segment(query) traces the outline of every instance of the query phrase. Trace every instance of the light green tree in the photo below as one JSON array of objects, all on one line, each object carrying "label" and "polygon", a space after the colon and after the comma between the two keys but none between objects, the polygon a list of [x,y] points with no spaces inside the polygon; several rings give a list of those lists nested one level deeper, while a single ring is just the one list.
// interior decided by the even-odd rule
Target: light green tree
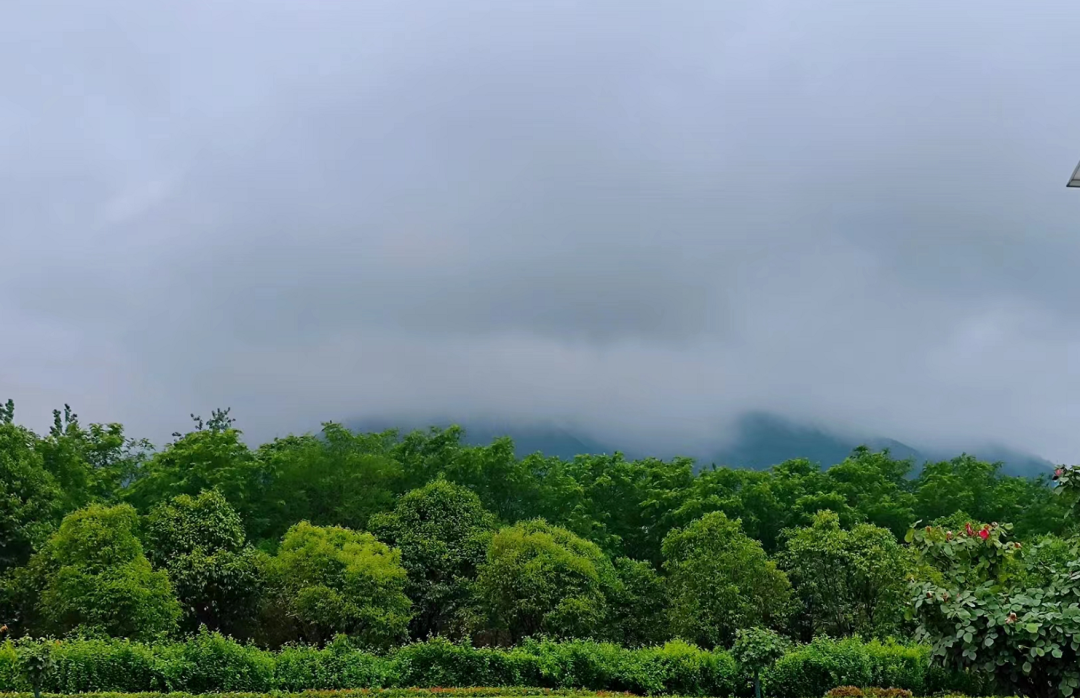
[{"label": "light green tree", "polygon": [[526,637],[542,634],[565,638],[598,637],[611,630],[604,625],[609,616],[607,594],[617,583],[614,568],[598,546],[566,530],[538,519],[524,522],[499,530],[492,539],[485,560],[479,567],[477,590],[491,626],[507,640],[514,642]]},{"label": "light green tree", "polygon": [[31,567],[39,572],[43,585],[38,606],[42,626],[38,632],[63,634],[77,629],[117,637],[148,639],[165,635],[175,630],[180,610],[167,574],[153,570],[136,535],[138,515],[128,504],[111,507],[92,505],[66,516],[59,529],[31,562]]},{"label": "light green tree", "polygon": [[277,632],[285,634],[280,639],[298,638],[313,642],[325,642],[340,633],[349,635],[366,646],[385,647],[405,639],[411,617],[410,602],[404,591],[408,576],[401,564],[400,550],[390,548],[370,534],[339,527],[321,527],[300,521],[285,534],[278,554],[268,563],[269,583],[275,598],[275,607],[270,611],[279,615],[284,624]]}]

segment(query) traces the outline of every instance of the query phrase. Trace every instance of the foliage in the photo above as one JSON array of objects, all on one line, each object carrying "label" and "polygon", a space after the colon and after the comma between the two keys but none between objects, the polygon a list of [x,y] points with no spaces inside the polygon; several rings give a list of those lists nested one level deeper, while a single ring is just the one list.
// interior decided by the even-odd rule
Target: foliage
[{"label": "foliage", "polygon": [[617,580],[615,586],[607,593],[610,621],[615,639],[628,646],[650,645],[660,643],[669,638],[667,599],[663,579],[649,563],[622,557],[613,561]]},{"label": "foliage", "polygon": [[[907,675],[910,656],[928,657],[929,649],[820,638],[787,653],[761,677],[769,690],[788,694],[810,685],[814,698],[838,684],[980,691],[987,676],[1009,689],[1039,695],[1071,690],[1076,591],[1078,476],[1064,467],[1055,479],[1009,477],[996,465],[968,456],[922,465],[861,447],[832,469],[800,458],[760,471],[696,465],[691,459],[629,459],[618,453],[561,459],[535,454],[519,459],[509,438],[467,446],[460,428],[364,434],[330,422],[318,433],[284,437],[252,449],[226,410],[217,410],[156,453],[148,442],[129,439],[120,424],[83,424],[69,406],[54,412],[52,427],[41,435],[15,423],[11,401],[0,407],[0,624],[11,635],[76,634],[84,640],[58,649],[58,675],[66,687],[87,686],[114,671],[142,690],[220,683],[208,673],[236,661],[236,686],[254,690],[266,682],[266,663],[227,636],[279,649],[274,672],[291,670],[288,686],[319,685],[390,685],[404,675],[457,682],[465,671],[510,682],[526,676],[549,685],[599,685],[619,690],[703,692],[717,676],[728,676],[725,693],[747,689],[724,669],[731,656],[668,640],[675,636],[711,647],[726,647],[749,627],[787,631],[804,640],[827,634],[909,638],[916,627],[950,665]],[[108,637],[147,638],[208,627],[190,647],[115,642]],[[929,539],[905,548],[895,539],[919,518],[934,522]],[[907,578],[931,596],[900,593]],[[991,521],[986,543],[969,521]],[[446,636],[454,640],[403,644],[412,639]],[[883,683],[894,668],[908,683]],[[969,684],[945,682],[942,677],[966,676]],[[1026,629],[1041,623],[1037,640]],[[987,555],[1000,539],[1002,554]]]},{"label": "foliage", "polygon": [[194,496],[205,490],[217,490],[240,512],[249,512],[259,467],[251,451],[241,440],[241,432],[235,428],[227,410],[215,410],[211,419],[206,422],[194,415],[195,429],[185,434],[174,433],[174,440],[145,463],[134,482],[124,491],[124,496],[141,511],[150,509],[153,505],[183,494]]},{"label": "foliage", "polygon": [[283,640],[298,637],[314,642],[326,641],[338,633],[347,634],[365,645],[384,647],[405,639],[410,618],[410,602],[404,593],[407,575],[400,562],[400,552],[378,541],[371,534],[338,527],[321,527],[301,521],[286,532],[278,554],[268,563],[269,583],[274,599],[270,610],[292,624]]},{"label": "foliage", "polygon": [[62,494],[54,476],[45,469],[43,459],[36,449],[37,437],[30,431],[13,423],[14,406],[10,401],[4,406],[0,406],[0,574],[27,561],[35,548],[43,543],[60,520],[63,510]]},{"label": "foliage", "polygon": [[1038,571],[1048,583],[1037,588],[1022,585],[1033,576],[1024,567],[1025,559],[1020,555],[1021,543],[1009,539],[1010,525],[968,523],[956,533],[929,526],[912,530],[909,536],[922,557],[941,572],[941,576],[912,584],[914,615],[919,624],[917,636],[932,644],[934,658],[950,667],[978,669],[1008,688],[1032,696],[1072,695],[1080,685],[1080,603],[1080,550],[1074,550],[1067,563]]},{"label": "foliage", "polygon": [[731,654],[745,676],[751,679],[755,694],[759,698],[761,694],[761,675],[780,659],[790,647],[790,642],[771,630],[759,628],[738,629]]},{"label": "foliage", "polygon": [[786,621],[791,606],[791,586],[785,574],[767,557],[760,543],[743,534],[739,519],[732,520],[719,511],[702,517],[685,528],[673,530],[665,539],[663,545],[671,610],[672,628],[676,635],[705,646],[726,646],[732,642],[738,629],[758,626],[781,628]]},{"label": "foliage", "polygon": [[[732,695],[736,665],[726,652],[709,652],[680,642],[633,650],[610,644],[583,641],[555,642],[548,640],[530,641],[513,648],[478,648],[440,638],[405,645],[387,654],[370,654],[339,638],[321,649],[309,646],[287,646],[276,652],[257,649],[214,633],[205,632],[181,642],[146,645],[118,639],[69,639],[54,645],[50,641],[28,640],[26,645],[48,649],[56,667],[43,683],[45,691],[70,694],[107,691],[146,692],[288,691],[393,687],[502,686],[498,695],[531,694],[535,689],[515,689],[524,686],[558,689],[585,688],[612,691],[628,691],[640,695]],[[0,692],[26,689],[30,685],[10,670],[17,664],[13,644],[0,645]],[[492,695],[479,688],[470,695]]]},{"label": "foliage", "polygon": [[907,579],[913,568],[911,556],[898,543],[888,530],[869,524],[859,524],[849,530],[841,529],[838,515],[827,511],[816,514],[810,527],[787,530],[784,546],[779,556],[779,565],[787,573],[801,604],[796,619],[796,631],[806,640],[818,635],[841,636],[854,634],[882,637],[894,635],[900,630]]},{"label": "foliage", "polygon": [[791,643],[787,640],[773,631],[761,628],[739,629],[732,650],[732,655],[736,662],[753,676],[757,676],[769,668],[790,649]]},{"label": "foliage", "polygon": [[39,698],[43,687],[51,677],[56,667],[53,655],[54,642],[49,641],[37,642],[24,638],[14,642],[18,673],[33,690],[35,698]]},{"label": "foliage", "polygon": [[413,600],[415,613],[411,626],[412,637],[423,638],[436,634],[459,633],[466,608],[472,599],[472,582],[484,557],[495,526],[494,516],[484,509],[477,495],[465,488],[440,479],[403,495],[393,511],[372,517],[370,527],[377,537],[401,551],[402,564],[408,573],[407,595]]},{"label": "foliage", "polygon": [[167,572],[184,611],[184,628],[195,631],[202,624],[212,630],[223,630],[237,636],[247,636],[262,597],[262,575],[259,555],[245,544],[245,533],[239,516],[218,491],[204,491],[196,497],[180,495],[153,508],[144,523],[144,536],[148,549],[148,556],[154,566]]},{"label": "foliage", "polygon": [[111,506],[93,505],[68,515],[40,553],[37,567],[42,571],[43,583],[38,608],[42,625],[37,631],[64,633],[76,630],[133,638],[149,638],[168,633],[175,629],[180,610],[167,575],[152,569],[135,534],[138,523],[136,511],[128,505]]},{"label": "foliage", "polygon": [[607,594],[616,584],[614,568],[598,546],[562,528],[551,525],[542,520],[532,520],[501,529],[492,538],[485,560],[478,569],[477,592],[493,628],[503,632],[511,642],[541,634],[562,638],[586,638],[600,635],[608,618]]},{"label": "foliage", "polygon": [[396,495],[400,493],[401,465],[388,454],[391,442],[385,434],[355,434],[337,423],[324,423],[321,435],[288,436],[266,444],[255,454],[260,481],[265,483],[250,495],[255,501],[246,517],[253,537],[261,539],[281,537],[288,528],[298,521],[308,521],[314,525],[335,526],[364,530],[371,516],[392,506]]},{"label": "foliage", "polygon": [[973,695],[986,695],[991,687],[980,681],[979,677],[955,670],[944,670],[930,666],[930,648],[924,645],[904,644],[891,641],[863,641],[855,636],[836,640],[820,636],[809,643],[792,648],[762,675],[762,683],[768,695],[801,698],[817,698],[834,688],[841,685],[892,687],[910,690],[916,695],[930,695],[948,691],[963,692]]}]

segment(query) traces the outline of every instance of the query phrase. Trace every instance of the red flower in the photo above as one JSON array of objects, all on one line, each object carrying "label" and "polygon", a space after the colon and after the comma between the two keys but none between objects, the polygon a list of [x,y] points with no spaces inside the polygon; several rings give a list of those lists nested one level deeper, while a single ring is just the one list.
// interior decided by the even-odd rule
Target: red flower
[{"label": "red flower", "polygon": [[987,529],[983,529],[979,531],[979,536],[984,540],[988,539],[989,535],[989,531]]},{"label": "red flower", "polygon": [[965,530],[968,536],[970,536],[974,535],[974,531],[972,527],[970,522],[969,522],[965,524]]},{"label": "red flower", "polygon": [[1054,480],[1058,479],[1063,473],[1063,468],[1059,468],[1055,470]]}]

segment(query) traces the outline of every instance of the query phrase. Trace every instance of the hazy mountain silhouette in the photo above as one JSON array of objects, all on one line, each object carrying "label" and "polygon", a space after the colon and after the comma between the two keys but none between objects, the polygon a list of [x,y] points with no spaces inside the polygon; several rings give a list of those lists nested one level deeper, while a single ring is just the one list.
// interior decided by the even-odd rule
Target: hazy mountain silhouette
[{"label": "hazy mountain silhouette", "polygon": [[[365,431],[380,431],[391,428],[407,431],[457,423],[465,429],[465,442],[474,445],[488,444],[497,437],[510,436],[514,441],[516,453],[520,456],[536,453],[568,459],[576,455],[622,452],[630,459],[651,456],[669,458],[678,455],[694,456],[703,467],[712,464],[759,469],[763,469],[792,458],[806,458],[827,467],[840,462],[858,446],[865,445],[875,450],[888,448],[893,457],[913,459],[917,467],[928,461],[948,460],[961,453],[913,446],[896,440],[882,437],[857,438],[795,422],[773,414],[755,412],[742,415],[736,426],[736,437],[732,442],[698,452],[676,452],[669,448],[645,449],[628,449],[619,444],[605,442],[587,434],[586,430],[545,423],[514,425],[481,419],[463,423],[448,419],[425,419],[413,417],[358,420],[350,423],[349,427]],[[974,445],[964,451],[986,461],[1002,462],[1004,473],[1031,476],[1050,472],[1055,465],[1039,456],[991,444]]]}]

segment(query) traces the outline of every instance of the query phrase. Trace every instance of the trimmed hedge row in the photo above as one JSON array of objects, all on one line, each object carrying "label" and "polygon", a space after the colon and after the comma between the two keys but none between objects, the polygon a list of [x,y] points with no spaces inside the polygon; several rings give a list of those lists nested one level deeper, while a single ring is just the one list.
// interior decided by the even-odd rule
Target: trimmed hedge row
[{"label": "trimmed hedge row", "polygon": [[[658,647],[627,649],[616,645],[584,641],[529,641],[512,648],[475,648],[438,638],[402,646],[384,656],[363,652],[339,641],[322,648],[291,646],[273,653],[205,631],[183,642],[148,645],[119,639],[85,639],[54,642],[51,652],[56,665],[42,688],[48,693],[150,692],[220,693],[416,687],[531,687],[603,690],[649,695],[724,696],[749,694],[749,683],[727,651],[706,651],[679,641]],[[980,695],[985,688],[970,676],[929,669],[929,648],[895,643],[865,642],[851,638],[842,640],[820,639],[792,650],[761,678],[768,694],[788,698],[819,698],[838,685],[898,687],[920,695],[949,691]],[[18,671],[14,643],[0,644],[0,693],[30,690]]]}]

